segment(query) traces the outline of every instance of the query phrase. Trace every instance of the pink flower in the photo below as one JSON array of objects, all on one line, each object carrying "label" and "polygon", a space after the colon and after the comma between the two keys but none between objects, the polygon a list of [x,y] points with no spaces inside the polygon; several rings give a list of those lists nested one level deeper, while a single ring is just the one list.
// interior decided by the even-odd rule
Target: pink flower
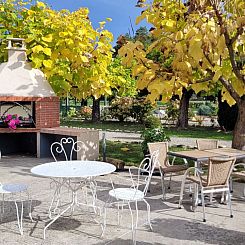
[{"label": "pink flower", "polygon": [[18,115],[16,114],[10,115],[12,114],[9,114],[5,117],[3,117],[3,121],[7,124],[10,129],[16,129],[16,126],[20,124],[20,121]]},{"label": "pink flower", "polygon": [[16,117],[15,122],[16,125],[20,124],[20,121],[18,117]]},{"label": "pink flower", "polygon": [[16,129],[16,123],[15,119],[11,119],[8,123],[9,128],[14,129]]},{"label": "pink flower", "polygon": [[8,122],[12,119],[12,115],[10,114],[9,114],[5,117],[4,122]]}]

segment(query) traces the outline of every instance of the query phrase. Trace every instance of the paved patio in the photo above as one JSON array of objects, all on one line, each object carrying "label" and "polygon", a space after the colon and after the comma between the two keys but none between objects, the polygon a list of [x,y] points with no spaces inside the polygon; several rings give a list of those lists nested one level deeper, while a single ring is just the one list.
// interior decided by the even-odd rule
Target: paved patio
[{"label": "paved patio", "polygon": [[[108,224],[103,238],[100,238],[101,230],[100,226],[94,221],[92,209],[84,208],[81,210],[76,210],[72,217],[68,215],[59,219],[47,229],[46,240],[43,240],[43,229],[48,220],[47,212],[51,198],[52,192],[49,179],[35,176],[31,174],[30,170],[32,167],[45,162],[52,161],[52,159],[39,159],[26,156],[15,156],[3,157],[0,161],[0,179],[1,183],[12,182],[25,183],[29,184],[33,201],[33,208],[32,213],[34,222],[30,221],[27,214],[27,209],[25,209],[25,216],[23,223],[24,234],[22,237],[18,232],[14,203],[9,200],[6,202],[11,208],[6,210],[3,220],[0,223],[0,244],[57,244],[62,245],[67,244],[71,245],[80,244],[113,244],[117,245],[124,244],[131,244],[131,234],[130,227],[131,219],[128,210],[124,210],[121,226],[117,227],[117,210],[113,208],[108,209]],[[173,187],[171,193],[167,193],[167,199],[163,202],[161,198],[160,178],[157,176],[153,176],[151,187],[151,191],[148,195],[148,201],[151,206],[151,215],[153,227],[153,232],[149,231],[148,225],[145,225],[146,215],[146,207],[142,204],[139,205],[139,226],[136,236],[138,243],[143,245],[156,244],[245,244],[245,200],[238,197],[242,194],[243,183],[234,183],[234,191],[232,200],[234,215],[233,219],[229,218],[229,211],[226,205],[217,204],[217,207],[207,207],[206,211],[207,215],[207,223],[202,223],[202,208],[198,207],[195,213],[190,211],[188,199],[189,199],[187,194],[183,209],[177,209],[177,205],[180,186],[180,177],[173,177]],[[97,177],[98,189],[98,205],[102,206],[108,195],[108,190],[111,188],[108,176]],[[119,182],[116,177],[117,174],[127,176],[127,171],[111,175],[115,182]],[[121,186],[125,183],[120,183]]]}]

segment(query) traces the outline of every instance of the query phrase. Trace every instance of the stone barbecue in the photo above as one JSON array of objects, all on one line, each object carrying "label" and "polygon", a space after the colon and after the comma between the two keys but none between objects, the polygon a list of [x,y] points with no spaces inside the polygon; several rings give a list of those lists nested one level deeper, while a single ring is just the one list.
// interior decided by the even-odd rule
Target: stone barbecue
[{"label": "stone barbecue", "polygon": [[[55,94],[42,72],[37,69],[32,69],[31,65],[26,60],[26,50],[22,39],[13,38],[8,40],[8,62],[0,64],[0,116],[7,116],[7,114],[16,114],[22,118],[20,125],[16,132],[25,132],[27,128],[33,128],[37,129],[44,128],[55,127],[59,126],[59,99]],[[9,132],[4,128],[3,121],[0,126],[1,132]]]},{"label": "stone barbecue", "polygon": [[[86,139],[86,144],[89,154],[88,160],[93,160],[98,158],[98,150],[99,134],[94,130],[76,130],[60,128],[60,121],[59,117],[60,105],[59,98],[54,92],[45,77],[42,71],[37,69],[33,69],[27,59],[24,39],[18,38],[8,39],[8,62],[0,64],[0,150],[2,155],[7,154],[25,153],[42,157],[47,157],[50,153],[49,147],[52,142],[58,140],[62,137],[68,136],[73,137],[77,140]],[[17,115],[19,120],[16,129],[11,129],[5,120],[7,116]]]}]

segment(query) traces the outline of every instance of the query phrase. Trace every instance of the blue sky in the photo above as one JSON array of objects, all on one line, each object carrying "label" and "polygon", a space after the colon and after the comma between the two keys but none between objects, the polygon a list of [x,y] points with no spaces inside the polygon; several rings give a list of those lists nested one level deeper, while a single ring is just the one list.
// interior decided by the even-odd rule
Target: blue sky
[{"label": "blue sky", "polygon": [[129,29],[132,35],[132,29],[130,25],[130,18],[131,18],[133,26],[134,31],[138,29],[141,26],[148,26],[146,22],[142,22],[137,27],[135,24],[135,19],[140,13],[142,9],[135,7],[137,0],[55,0],[43,0],[46,2],[54,9],[58,10],[63,9],[69,9],[71,12],[81,7],[88,7],[90,11],[90,15],[89,16],[94,28],[98,27],[98,22],[104,20],[108,17],[112,18],[112,22],[107,23],[106,28],[113,33],[114,37],[114,45],[117,38],[120,34],[129,33]]}]

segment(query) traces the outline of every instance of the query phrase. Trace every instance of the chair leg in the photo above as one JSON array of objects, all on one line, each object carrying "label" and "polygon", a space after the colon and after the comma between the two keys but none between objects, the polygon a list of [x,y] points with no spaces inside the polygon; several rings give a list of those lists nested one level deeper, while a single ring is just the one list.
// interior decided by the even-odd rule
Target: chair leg
[{"label": "chair leg", "polygon": [[221,199],[220,203],[221,202],[223,204],[227,204],[228,196],[227,192],[222,192]]},{"label": "chair leg", "polygon": [[171,188],[171,184],[172,176],[172,172],[170,175],[168,187],[169,191]]},{"label": "chair leg", "polygon": [[183,178],[181,185],[180,197],[179,202],[178,208],[181,209],[181,205],[182,203],[184,190],[185,184],[185,178]]},{"label": "chair leg", "polygon": [[[121,219],[120,207],[120,203],[118,201],[117,206],[118,210],[117,214],[118,218],[118,225],[120,225],[121,221],[120,223]],[[122,203],[122,207],[123,209],[123,205]]]},{"label": "chair leg", "polygon": [[135,201],[136,215],[135,228],[135,232],[137,230],[138,224],[138,203],[139,202]]},{"label": "chair leg", "polygon": [[230,188],[230,193],[233,193],[233,180],[231,175],[229,182]]},{"label": "chair leg", "polygon": [[109,197],[105,203],[103,209],[104,214],[103,221],[102,230],[101,237],[103,237],[106,227],[106,220],[107,212],[107,208],[111,203],[111,198]]},{"label": "chair leg", "polygon": [[228,203],[230,211],[230,217],[233,218],[232,208],[231,201],[231,195],[229,190],[227,191]]},{"label": "chair leg", "polygon": [[202,188],[201,190],[201,197],[202,201],[203,215],[203,222],[206,222],[205,213],[205,208],[204,195]]},{"label": "chair leg", "polygon": [[2,222],[4,211],[4,203],[5,199],[4,198],[4,194],[2,194],[2,201],[1,210],[0,211],[1,211],[0,215],[1,219],[0,219]]},{"label": "chair leg", "polygon": [[198,205],[199,201],[199,195],[198,184],[195,183],[194,186],[194,192],[193,207],[193,212],[195,210]]},{"label": "chair leg", "polygon": [[165,174],[161,173],[161,180],[162,194],[162,199],[165,200],[166,195],[164,181],[164,175]]},{"label": "chair leg", "polygon": [[151,225],[150,210],[150,206],[148,202],[144,199],[142,200],[146,203],[147,209],[147,219],[149,226],[151,230],[152,232],[153,230],[152,225]]},{"label": "chair leg", "polygon": [[132,236],[133,244],[136,244],[135,236],[136,234],[135,233],[135,229],[133,228],[135,228],[134,224],[134,220],[132,211],[131,206],[129,201],[128,204],[131,216],[131,224]]},{"label": "chair leg", "polygon": [[29,211],[29,217],[31,221],[32,222],[33,222],[32,213],[32,199],[29,192],[27,191],[26,191],[28,199]]},{"label": "chair leg", "polygon": [[[172,178],[172,174],[171,172],[169,180],[168,189],[171,189],[171,182]],[[171,164],[172,166],[174,164],[176,157],[173,157]]]},{"label": "chair leg", "polygon": [[18,205],[16,199],[15,201],[16,211],[18,226],[19,230],[21,235],[23,235],[23,224],[22,226],[23,222],[23,201],[21,201],[21,211],[19,215],[19,210]]}]

